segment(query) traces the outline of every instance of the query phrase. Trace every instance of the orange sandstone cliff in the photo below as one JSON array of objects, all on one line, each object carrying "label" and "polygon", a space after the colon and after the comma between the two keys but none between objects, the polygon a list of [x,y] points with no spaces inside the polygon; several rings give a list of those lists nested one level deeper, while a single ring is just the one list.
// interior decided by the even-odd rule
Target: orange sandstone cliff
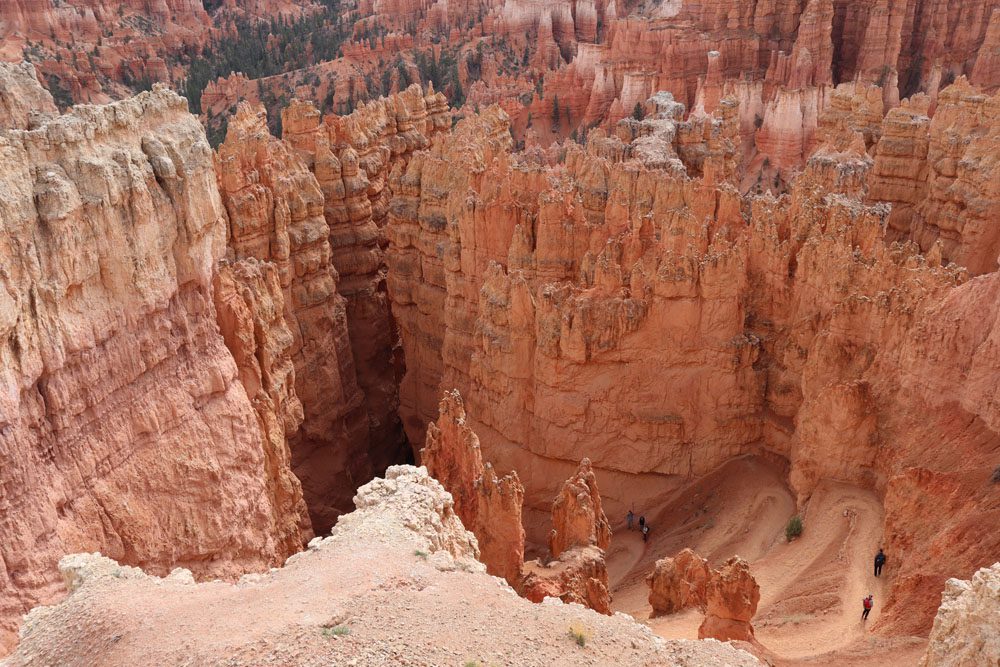
[{"label": "orange sandstone cliff", "polygon": [[204,132],[178,95],[161,89],[104,107],[79,107],[66,116],[41,122],[33,129],[0,130],[0,218],[3,222],[0,303],[0,457],[0,533],[0,645],[11,647],[18,616],[37,603],[52,601],[63,589],[55,564],[67,551],[95,551],[162,573],[177,565],[203,576],[228,576],[277,564],[300,547],[306,522],[299,483],[289,469],[286,436],[297,429],[302,411],[293,390],[291,335],[281,315],[284,308],[277,271],[249,261],[218,267],[226,252],[226,216]]},{"label": "orange sandstone cliff", "polygon": [[[726,157],[737,151],[738,136],[724,129],[739,121],[721,103],[701,135],[659,101],[645,104],[652,115],[641,121],[625,120],[609,136],[593,132],[584,148],[571,144],[553,152],[511,154],[507,114],[493,107],[460,122],[452,133],[393,173],[389,234],[389,288],[405,351],[406,373],[400,387],[400,408],[411,439],[438,415],[429,398],[437,387],[458,387],[484,454],[500,471],[516,469],[524,485],[528,542],[545,543],[544,507],[581,456],[588,456],[601,479],[603,500],[611,516],[622,516],[627,506],[708,472],[743,453],[776,456],[790,466],[790,484],[802,506],[821,480],[834,479],[873,489],[886,504],[885,536],[903,564],[877,628],[927,632],[946,573],[963,573],[987,564],[997,551],[995,540],[963,537],[959,526],[990,520],[994,512],[986,483],[998,437],[987,400],[973,399],[960,372],[977,353],[977,368],[996,369],[989,345],[964,338],[957,328],[960,314],[992,286],[994,274],[967,283],[969,270],[885,234],[890,208],[871,200],[868,175],[879,171],[865,151],[877,142],[869,102],[855,106],[848,100],[841,110],[845,140],[831,128],[787,196],[741,196]],[[961,543],[957,558],[938,559],[924,578],[908,563]],[[930,356],[930,348],[951,340],[947,355]],[[954,93],[947,88],[938,104],[951,106]],[[997,309],[989,307],[979,316],[991,321]],[[935,498],[928,513],[919,495]],[[705,170],[699,155],[718,161]],[[960,213],[972,225],[978,211]],[[920,173],[919,150],[911,172]]]}]

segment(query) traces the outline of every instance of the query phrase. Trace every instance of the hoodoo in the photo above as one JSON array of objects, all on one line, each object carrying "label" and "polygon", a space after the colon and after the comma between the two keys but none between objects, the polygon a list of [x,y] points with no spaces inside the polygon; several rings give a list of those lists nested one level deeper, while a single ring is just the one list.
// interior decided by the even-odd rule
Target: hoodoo
[{"label": "hoodoo", "polygon": [[1000,0],[745,0],[414,2],[410,0],[13,0],[0,3],[0,659],[12,666],[66,664],[644,665],[993,664],[998,660],[1000,469]]}]

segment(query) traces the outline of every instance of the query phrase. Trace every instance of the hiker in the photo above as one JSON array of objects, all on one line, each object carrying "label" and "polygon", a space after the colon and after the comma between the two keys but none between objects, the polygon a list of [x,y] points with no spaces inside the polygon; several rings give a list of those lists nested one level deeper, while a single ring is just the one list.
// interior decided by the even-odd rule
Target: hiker
[{"label": "hiker", "polygon": [[634,514],[632,510],[630,509],[627,514],[626,518],[627,522],[627,529],[632,531],[633,527]]},{"label": "hiker", "polygon": [[648,524],[643,524],[642,529],[643,541],[646,542],[648,538],[649,526]]},{"label": "hiker", "polygon": [[879,577],[882,569],[886,561],[886,557],[882,549],[880,548],[874,559],[874,576]]},{"label": "hiker", "polygon": [[641,531],[642,529],[645,524],[645,519],[644,515],[643,515],[639,517],[638,524]]},{"label": "hiker", "polygon": [[867,620],[869,614],[873,606],[873,597],[870,593],[863,601],[863,608],[862,621]]}]

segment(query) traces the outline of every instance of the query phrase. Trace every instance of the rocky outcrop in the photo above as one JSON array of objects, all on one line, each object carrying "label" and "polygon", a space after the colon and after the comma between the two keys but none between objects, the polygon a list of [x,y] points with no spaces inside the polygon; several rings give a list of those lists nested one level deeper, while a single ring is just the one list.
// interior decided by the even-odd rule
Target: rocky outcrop
[{"label": "rocky outcrop", "polygon": [[706,588],[705,599],[705,618],[698,630],[699,638],[711,637],[724,641],[736,640],[753,641],[754,635],[751,620],[756,612],[760,597],[760,590],[749,569],[749,565],[738,557],[733,557],[717,570],[713,571]]},{"label": "rocky outcrop", "polygon": [[45,115],[54,115],[58,112],[50,93],[39,85],[35,69],[30,63],[22,63],[15,66],[0,68],[0,130],[9,129],[29,129],[36,118],[40,122]]},{"label": "rocky outcrop", "polygon": [[535,560],[525,564],[525,575],[520,588],[522,595],[534,601],[541,601],[546,597],[557,597],[566,602],[576,602],[604,614],[611,614],[607,567],[604,554],[610,544],[611,532],[610,525],[603,511],[595,474],[588,459],[583,459],[574,475],[565,481],[552,505],[552,528],[549,540],[551,558],[544,561]]},{"label": "rocky outcrop", "polygon": [[229,245],[236,258],[253,258],[274,264],[284,296],[284,315],[291,327],[290,353],[295,365],[294,385],[304,413],[300,431],[290,430],[294,469],[301,480],[315,529],[322,534],[329,530],[338,515],[348,509],[358,481],[371,478],[376,472],[368,450],[368,418],[356,377],[347,323],[345,301],[337,291],[338,274],[331,264],[329,228],[324,217],[324,196],[313,174],[289,146],[269,134],[264,110],[242,102],[229,124],[226,140],[219,148],[216,163],[219,187],[229,218]]},{"label": "rocky outcrop", "polygon": [[421,452],[421,462],[433,476],[453,495],[456,512],[465,526],[475,534],[480,548],[480,557],[490,573],[504,578],[513,586],[517,586],[521,578],[521,570],[524,558],[524,532],[521,520],[524,491],[515,471],[500,478],[491,465],[482,461],[478,438],[467,424],[463,402],[458,391],[446,392],[440,403],[438,420],[428,426],[426,443]]},{"label": "rocky outcrop", "polygon": [[760,597],[760,589],[749,569],[749,565],[737,556],[730,559],[718,569],[710,568],[706,561],[690,549],[684,549],[675,556],[658,560],[646,580],[650,588],[649,601],[654,615],[675,613],[689,607],[698,607],[705,615],[698,632],[700,638],[710,637],[725,641],[733,640],[754,641],[754,634],[751,622],[756,612]]},{"label": "rocky outcrop", "polygon": [[602,550],[608,549],[611,537],[611,528],[602,507],[600,494],[590,460],[585,458],[581,462],[576,474],[564,483],[552,506],[552,520],[553,526],[549,541],[549,549],[553,558],[557,558],[565,551],[576,547],[595,546]]},{"label": "rocky outcrop", "polygon": [[0,216],[4,231],[0,247],[0,453],[0,533],[0,644],[10,647],[18,616],[37,602],[50,602],[64,590],[54,564],[66,552],[97,549],[123,562],[164,573],[174,566],[187,567],[200,576],[221,577],[277,564],[301,544],[300,490],[287,465],[286,435],[297,427],[298,413],[289,377],[287,330],[279,320],[281,298],[272,270],[246,264],[215,273],[226,249],[226,217],[204,132],[181,98],[162,88],[106,107],[82,107],[30,130],[0,131]]},{"label": "rocky outcrop", "polygon": [[[355,511],[342,517],[330,537],[313,541],[308,551],[290,558],[283,567],[261,575],[249,575],[233,585],[219,582],[195,584],[188,573],[179,570],[160,580],[93,553],[65,557],[61,565],[74,593],[60,605],[35,609],[27,618],[18,650],[9,660],[12,667],[38,663],[70,664],[82,655],[96,663],[114,667],[138,663],[176,664],[188,661],[237,665],[286,664],[354,664],[366,667],[405,661],[423,665],[452,664],[457,659],[488,664],[571,664],[582,659],[601,664],[669,664],[684,667],[709,664],[749,667],[761,664],[749,654],[718,642],[664,641],[626,615],[605,616],[553,600],[537,605],[521,599],[476,563],[476,540],[461,525],[449,494],[423,470],[404,466],[388,468],[386,476],[358,489]],[[574,627],[586,637],[586,647],[578,647],[566,631]],[[198,633],[185,632],[196,624]]]},{"label": "rocky outcrop", "polygon": [[603,614],[611,614],[611,599],[604,551],[594,546],[576,547],[561,554],[559,558],[545,563],[535,560],[525,563],[525,574],[519,588],[521,595],[531,601],[541,603],[547,598],[556,598],[566,603],[576,603]]},{"label": "rocky outcrop", "polygon": [[1000,635],[996,632],[1000,625],[1000,562],[988,568],[983,568],[976,572],[970,580],[948,579],[942,597],[942,602],[934,621],[926,654],[920,667],[953,667],[994,664],[1000,661]]},{"label": "rocky outcrop", "polygon": [[707,588],[712,571],[706,560],[701,557],[690,549],[684,549],[672,558],[665,558],[658,560],[646,580],[650,588],[649,599],[654,615],[675,613],[689,607],[705,608]]}]

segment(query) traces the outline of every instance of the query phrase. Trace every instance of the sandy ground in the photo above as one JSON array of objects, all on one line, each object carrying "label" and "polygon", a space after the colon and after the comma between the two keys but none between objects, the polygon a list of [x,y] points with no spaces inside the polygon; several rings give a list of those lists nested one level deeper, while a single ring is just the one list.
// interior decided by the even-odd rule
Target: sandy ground
[{"label": "sandy ground", "polygon": [[[761,600],[754,622],[756,636],[769,660],[778,665],[820,664],[825,665],[858,664],[859,660],[881,665],[916,665],[925,648],[926,639],[875,637],[868,629],[877,620],[892,571],[889,566],[877,580],[872,572],[872,559],[881,538],[883,508],[873,493],[846,484],[824,483],[815,491],[803,513],[803,536],[787,544],[783,529],[795,510],[795,501],[777,468],[753,457],[732,461],[675,493],[661,508],[636,508],[636,514],[644,512],[651,526],[650,542],[644,544],[638,531],[617,530],[608,553],[609,581],[614,599],[611,607],[645,622],[662,638],[695,639],[703,616],[697,609],[651,619],[644,578],[656,560],[690,547],[717,566],[735,554],[747,559],[761,588]],[[876,604],[866,623],[861,620],[862,599],[871,592]]]}]

